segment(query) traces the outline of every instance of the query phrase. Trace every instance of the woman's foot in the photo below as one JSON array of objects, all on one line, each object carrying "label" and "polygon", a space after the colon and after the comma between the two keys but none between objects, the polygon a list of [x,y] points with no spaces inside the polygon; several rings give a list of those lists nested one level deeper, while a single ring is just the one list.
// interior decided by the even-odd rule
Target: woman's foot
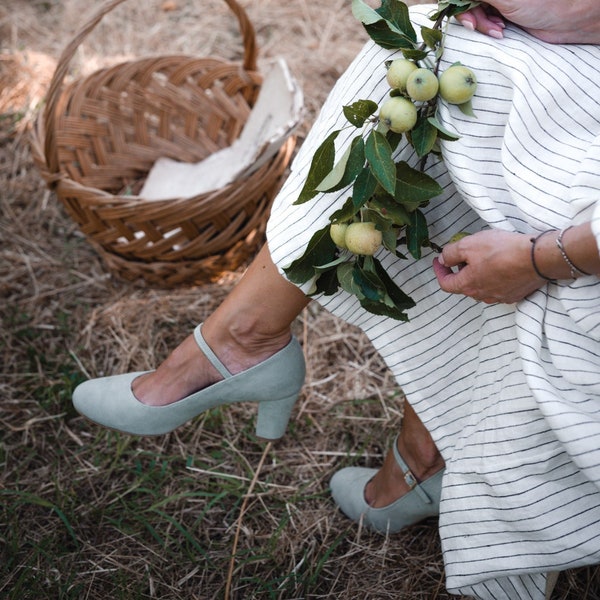
[{"label": "woman's foot", "polygon": [[[199,326],[194,329],[193,340],[222,379],[175,402],[160,406],[151,406],[140,401],[133,392],[132,383],[145,374],[141,372],[128,373],[89,380],[79,384],[73,393],[73,405],[79,413],[98,424],[126,433],[141,435],[161,435],[173,430],[210,409],[237,403],[251,402],[259,405],[255,429],[257,437],[267,440],[276,440],[284,435],[293,408],[304,382],[305,368],[303,350],[294,337],[279,351],[263,360],[256,356],[257,364],[233,375],[208,345],[203,335],[203,327]],[[177,369],[166,366],[163,370],[171,379]]]},{"label": "woman's foot", "polygon": [[[182,342],[156,370],[142,375],[135,379],[132,384],[132,391],[139,401],[150,406],[165,406],[224,379],[200,349],[192,334]],[[209,346],[232,375],[238,374],[262,362],[275,354],[289,343],[291,336],[289,330],[264,338],[251,332],[235,334],[212,327],[208,320],[202,327],[203,335]]]},{"label": "woman's foot", "polygon": [[330,483],[331,492],[334,500],[345,515],[367,528],[384,534],[397,532],[426,518],[438,515],[444,471],[444,462],[431,437],[410,406],[406,404],[402,429],[379,471],[363,467],[347,467],[335,473]]}]

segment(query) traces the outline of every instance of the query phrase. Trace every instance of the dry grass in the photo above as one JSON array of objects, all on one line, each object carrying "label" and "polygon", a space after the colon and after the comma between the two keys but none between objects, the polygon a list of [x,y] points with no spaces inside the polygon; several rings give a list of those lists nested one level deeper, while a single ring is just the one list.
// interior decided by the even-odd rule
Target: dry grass
[{"label": "dry grass", "polygon": [[[401,420],[402,398],[384,364],[361,333],[311,305],[294,326],[307,354],[308,379],[287,436],[272,446],[259,444],[253,436],[254,406],[239,406],[212,411],[170,435],[145,440],[109,432],[76,417],[69,402],[72,388],[88,376],[152,367],[222,300],[241,273],[227,273],[215,284],[171,291],[149,289],[114,279],[42,182],[32,163],[27,137],[32,115],[42,98],[59,53],[90,9],[86,0],[17,0],[0,7],[0,288],[1,292],[0,469],[0,597],[6,598],[92,599],[183,598],[235,598],[444,599],[443,565],[434,521],[386,539],[360,530],[335,511],[326,489],[334,470],[347,463],[378,466]],[[327,92],[366,38],[342,0],[320,3],[259,0],[245,3],[256,27],[263,60],[283,54],[306,92],[307,112],[301,133],[307,130]],[[222,1],[177,0],[169,11],[162,0],[142,3],[127,2],[108,16],[79,54],[72,68],[75,75],[127,56],[159,51],[238,58],[239,43]],[[599,598],[593,571],[575,571],[562,578],[556,598]]]}]

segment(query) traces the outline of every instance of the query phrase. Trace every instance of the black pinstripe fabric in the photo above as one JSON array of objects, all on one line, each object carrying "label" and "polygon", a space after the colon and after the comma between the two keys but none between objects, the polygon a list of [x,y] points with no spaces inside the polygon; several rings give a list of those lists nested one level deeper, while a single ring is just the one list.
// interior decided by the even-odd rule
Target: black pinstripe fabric
[{"label": "black pinstripe fabric", "polygon": [[[388,364],[407,397],[432,434],[447,463],[440,518],[440,529],[449,590],[482,598],[544,598],[545,573],[600,561],[600,283],[595,276],[549,284],[517,305],[487,305],[440,291],[431,268],[433,255],[426,253],[420,261],[381,258],[400,286],[418,302],[407,323],[400,323],[364,312],[355,299],[342,292],[319,300],[331,312],[362,328]],[[591,220],[596,237],[600,240],[600,53],[597,46],[555,46],[539,43],[517,28],[508,27],[504,41],[487,38],[454,25],[449,28],[443,67],[459,60],[475,69],[480,84],[473,102],[476,118],[464,115],[455,107],[443,107],[439,113],[444,126],[461,134],[461,140],[443,145],[444,162],[429,162],[428,172],[442,184],[445,192],[426,209],[432,240],[443,245],[455,231],[475,231],[489,227],[531,234]],[[294,163],[292,173],[275,202],[268,230],[268,244],[275,261],[282,269],[302,253],[313,232],[327,223],[329,215],[345,201],[347,190],[318,197],[309,204],[294,206],[316,146],[332,131],[344,125],[341,107],[363,97],[380,101],[387,95],[384,61],[397,55],[368,43],[336,85]],[[346,129],[338,136],[337,147],[342,149],[356,132]],[[414,21],[427,24],[427,8],[413,9]],[[398,150],[404,160],[416,162],[408,147]]]}]

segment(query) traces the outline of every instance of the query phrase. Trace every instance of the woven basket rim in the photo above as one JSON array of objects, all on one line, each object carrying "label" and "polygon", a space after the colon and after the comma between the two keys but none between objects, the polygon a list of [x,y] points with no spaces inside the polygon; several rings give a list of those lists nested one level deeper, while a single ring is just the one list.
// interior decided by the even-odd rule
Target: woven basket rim
[{"label": "woven basket rim", "polygon": [[[58,158],[55,151],[54,132],[51,124],[53,115],[65,89],[64,82],[71,62],[78,48],[107,14],[127,0],[107,0],[97,11],[79,30],[65,47],[60,56],[46,95],[45,105],[38,115],[38,120],[43,114],[43,121],[46,128],[44,136],[39,138],[34,145],[42,154],[49,173],[59,173]],[[258,51],[255,30],[245,10],[234,0],[223,0],[228,6],[237,19],[243,43],[243,59],[241,64],[244,71],[257,73],[257,59]],[[38,127],[33,127],[32,136],[38,135],[43,131]],[[67,89],[78,82],[78,80],[68,85]],[[88,79],[84,76],[81,80]]]}]

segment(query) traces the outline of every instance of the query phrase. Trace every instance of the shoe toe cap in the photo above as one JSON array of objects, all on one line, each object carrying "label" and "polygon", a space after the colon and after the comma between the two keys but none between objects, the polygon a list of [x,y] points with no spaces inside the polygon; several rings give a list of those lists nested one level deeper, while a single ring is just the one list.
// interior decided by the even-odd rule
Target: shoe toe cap
[{"label": "shoe toe cap", "polygon": [[140,373],[127,373],[127,374],[89,380],[77,386],[72,395],[72,403],[77,412],[100,425],[117,428],[114,421],[123,418],[123,414],[129,404],[138,403],[131,389],[131,383]]},{"label": "shoe toe cap", "polygon": [[348,467],[336,472],[333,476],[330,482],[330,488],[333,499],[343,513],[351,519],[357,521],[370,508],[364,497],[365,487],[369,481],[375,474],[378,470],[360,467]]}]

